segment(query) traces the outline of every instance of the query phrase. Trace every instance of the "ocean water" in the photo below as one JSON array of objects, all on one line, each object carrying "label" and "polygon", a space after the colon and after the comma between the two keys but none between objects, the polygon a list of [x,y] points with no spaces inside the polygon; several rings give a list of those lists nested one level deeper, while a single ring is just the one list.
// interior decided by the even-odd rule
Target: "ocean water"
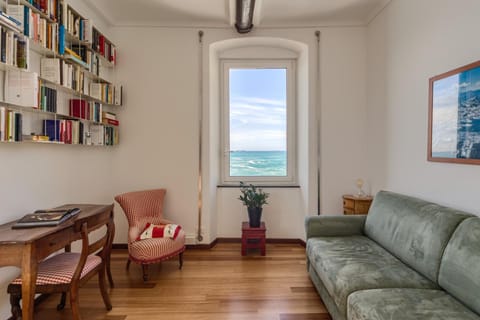
[{"label": "ocean water", "polygon": [[287,176],[287,156],[286,151],[230,151],[230,176]]}]

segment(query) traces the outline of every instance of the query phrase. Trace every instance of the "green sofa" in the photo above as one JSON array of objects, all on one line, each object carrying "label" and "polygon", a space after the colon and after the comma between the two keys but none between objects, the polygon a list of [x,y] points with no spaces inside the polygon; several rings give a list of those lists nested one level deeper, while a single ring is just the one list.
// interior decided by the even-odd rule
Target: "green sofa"
[{"label": "green sofa", "polygon": [[308,217],[305,222],[307,243],[307,266],[310,277],[333,319],[366,320],[387,319],[391,320],[428,319],[480,320],[480,217],[415,198],[381,190],[375,197],[367,216],[320,216]]}]

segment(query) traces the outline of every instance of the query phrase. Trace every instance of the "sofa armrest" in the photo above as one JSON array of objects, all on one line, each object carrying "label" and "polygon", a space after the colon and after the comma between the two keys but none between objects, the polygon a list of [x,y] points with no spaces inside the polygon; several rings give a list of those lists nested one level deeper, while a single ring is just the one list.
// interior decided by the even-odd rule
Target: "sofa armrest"
[{"label": "sofa armrest", "polygon": [[367,215],[338,215],[334,216],[310,216],[305,218],[305,228],[307,241],[310,237],[330,236],[338,236],[361,235],[363,234],[364,227]]}]

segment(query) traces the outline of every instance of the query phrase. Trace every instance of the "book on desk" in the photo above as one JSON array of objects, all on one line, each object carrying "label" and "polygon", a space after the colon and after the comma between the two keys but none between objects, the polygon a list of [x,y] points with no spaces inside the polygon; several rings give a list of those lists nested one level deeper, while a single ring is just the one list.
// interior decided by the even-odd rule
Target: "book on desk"
[{"label": "book on desk", "polygon": [[80,212],[80,208],[72,208],[68,209],[55,209],[37,210],[33,213],[26,215],[16,222],[12,227],[13,229],[26,228],[37,227],[54,226],[58,225],[67,220],[75,216]]}]

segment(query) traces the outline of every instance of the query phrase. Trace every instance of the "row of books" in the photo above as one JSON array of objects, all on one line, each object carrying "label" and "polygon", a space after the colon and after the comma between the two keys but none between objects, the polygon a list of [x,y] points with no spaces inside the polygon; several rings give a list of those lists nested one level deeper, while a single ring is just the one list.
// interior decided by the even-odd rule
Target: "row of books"
[{"label": "row of books", "polygon": [[118,129],[114,127],[110,127],[99,124],[88,124],[78,120],[73,120],[47,119],[43,121],[44,135],[49,137],[50,142],[51,141],[67,144],[101,145],[116,145],[119,141]]},{"label": "row of books", "polygon": [[58,14],[59,10],[60,0],[27,0],[31,5],[46,14],[50,19],[55,20],[57,19]]},{"label": "row of books", "polygon": [[17,34],[7,28],[0,26],[0,61],[5,64],[15,66],[19,68],[26,69],[28,68],[29,60],[29,45],[28,38]]},{"label": "row of books", "polygon": [[107,83],[90,83],[89,96],[96,99],[100,100],[107,104],[118,105],[122,105],[123,86],[119,85],[114,85]]},{"label": "row of books", "polygon": [[48,81],[56,83],[84,94],[108,104],[122,105],[122,87],[106,83],[96,83],[89,81],[89,78],[85,76],[83,69],[77,65],[71,64],[59,58],[42,58],[40,68],[40,77]]},{"label": "row of books", "polygon": [[80,121],[64,119],[44,119],[43,122],[43,135],[48,136],[50,141],[59,142],[67,144],[84,144],[85,138],[85,124]]},{"label": "row of books", "polygon": [[69,115],[75,117],[87,120],[98,122],[102,122],[102,104],[96,102],[88,101],[80,99],[70,99],[69,104]]},{"label": "row of books", "polygon": [[62,2],[61,9],[62,14],[61,18],[61,22],[65,27],[66,31],[72,35],[79,40],[91,42],[92,36],[92,29],[90,20],[85,19],[64,2]]},{"label": "row of books", "polygon": [[75,64],[71,64],[61,59],[57,58],[42,58],[40,66],[40,77],[46,80],[63,86],[74,90],[83,94],[88,95],[88,80],[85,76],[83,69],[79,66]]},{"label": "row of books", "polygon": [[64,56],[69,59],[80,65],[85,69],[99,77],[100,73],[100,64],[98,55],[93,53],[87,46],[83,45],[72,45],[71,48],[64,48],[65,53]]},{"label": "row of books", "polygon": [[[98,55],[92,53],[90,46],[69,43],[66,39],[66,33],[67,33],[78,39],[91,43],[92,39],[92,28],[89,21],[78,16],[62,2],[61,8],[66,7],[65,12],[69,13],[64,17],[67,24],[52,23],[43,18],[27,6],[12,4],[7,5],[7,13],[9,18],[18,22],[18,27],[24,35],[42,47],[57,53],[67,59],[82,66],[82,67],[99,76],[100,66]],[[98,53],[104,56],[110,61],[115,60],[115,50],[113,45],[102,36],[99,38],[103,46],[97,48]],[[7,18],[3,17],[5,19],[16,26],[17,25]],[[99,34],[97,30],[95,34]]]},{"label": "row of books", "polygon": [[101,55],[107,60],[111,62],[112,64],[116,64],[116,47],[109,40],[105,38],[105,36],[99,32],[94,28],[93,27],[92,34],[92,46],[93,50],[94,50]]},{"label": "row of books", "polygon": [[118,128],[108,126],[104,126],[103,129],[104,133],[103,137],[103,141],[104,145],[110,146],[117,145],[119,142],[119,133]]},{"label": "row of books", "polygon": [[22,114],[17,111],[11,110],[5,107],[0,107],[0,141],[22,141]]},{"label": "row of books", "polygon": [[45,111],[57,113],[57,90],[54,89],[47,86],[43,84],[41,80],[39,80],[39,89],[40,87],[38,102],[39,102],[38,109]]},{"label": "row of books", "polygon": [[50,50],[57,52],[58,48],[58,34],[59,36],[58,24],[49,22],[46,19],[42,18],[40,14],[36,13],[28,7],[23,5],[9,4],[7,7],[7,14],[14,18],[20,22],[20,30],[35,43],[37,43],[41,46]]},{"label": "row of books", "polygon": [[105,111],[103,111],[102,114],[102,123],[109,125],[117,126],[119,125],[119,121],[114,113]]}]

